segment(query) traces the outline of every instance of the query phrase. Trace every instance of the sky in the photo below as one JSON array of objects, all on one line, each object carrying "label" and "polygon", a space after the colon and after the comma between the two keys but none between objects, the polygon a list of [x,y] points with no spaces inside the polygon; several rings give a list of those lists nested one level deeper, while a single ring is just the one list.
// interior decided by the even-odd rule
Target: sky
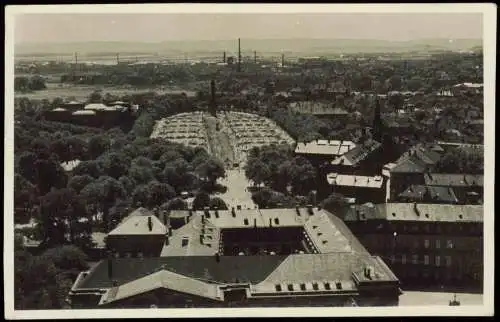
[{"label": "sky", "polygon": [[483,34],[482,13],[392,13],[388,14],[368,13],[288,14],[125,14],[66,14],[23,14],[15,17],[15,43],[43,43],[107,41],[154,42],[177,40],[226,40],[238,38],[259,39],[321,38],[326,39],[366,39],[399,41],[436,38],[459,39],[470,38],[481,39]]}]

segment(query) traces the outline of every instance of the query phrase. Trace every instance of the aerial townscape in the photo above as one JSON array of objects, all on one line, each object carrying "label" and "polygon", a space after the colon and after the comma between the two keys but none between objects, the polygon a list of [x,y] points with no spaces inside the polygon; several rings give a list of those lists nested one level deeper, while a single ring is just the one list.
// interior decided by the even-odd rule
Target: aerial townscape
[{"label": "aerial townscape", "polygon": [[[286,42],[277,42],[267,51],[242,38],[236,38],[220,51],[194,50],[179,54],[162,54],[162,47],[97,52],[17,53],[15,62],[14,163],[14,303],[17,310],[62,309],[266,307],[334,307],[399,306],[412,301],[440,305],[462,305],[483,292],[483,181],[484,169],[483,54],[481,41],[464,41],[458,50],[450,40],[385,48],[383,44],[342,51],[342,47],[354,46],[341,39],[336,50],[311,44],[311,50],[286,50]],[[437,301],[434,294],[446,294]]]}]

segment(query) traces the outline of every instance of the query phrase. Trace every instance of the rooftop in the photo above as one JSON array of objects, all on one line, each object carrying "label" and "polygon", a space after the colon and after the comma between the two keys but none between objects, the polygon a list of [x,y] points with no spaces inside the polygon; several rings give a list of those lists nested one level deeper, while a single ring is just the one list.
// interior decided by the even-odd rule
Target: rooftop
[{"label": "rooftop", "polygon": [[92,104],[88,104],[83,108],[86,110],[104,110],[108,107],[104,104],[100,103],[90,103]]},{"label": "rooftop", "polygon": [[344,154],[356,147],[355,143],[351,141],[327,140],[317,140],[306,143],[297,143],[295,153],[300,154],[311,154],[324,155],[339,156]]},{"label": "rooftop", "polygon": [[[278,295],[297,292],[303,295],[324,291],[357,291],[357,282],[382,281],[399,281],[381,259],[375,256],[345,252],[324,254],[297,254],[285,256],[221,256],[218,261],[214,256],[196,256],[141,259],[132,258],[111,259],[111,267],[127,267],[127,270],[113,270],[112,281],[108,275],[108,260],[101,261],[75,286],[73,290],[98,289],[107,290],[101,299],[100,304],[108,303],[150,291],[159,288],[171,289],[180,292],[217,300],[223,300],[223,286],[251,284],[243,287],[248,288],[250,297],[261,294]],[[363,273],[368,266],[371,270],[369,278]]]},{"label": "rooftop", "polygon": [[398,203],[385,203],[387,204],[367,205],[362,205],[352,206],[347,213],[345,217],[345,221],[370,220],[405,221],[445,222],[483,222],[483,205],[463,205],[441,204]]},{"label": "rooftop", "polygon": [[331,162],[332,165],[337,165],[356,166],[360,162],[364,160],[372,153],[377,150],[381,147],[381,143],[374,140],[364,142],[363,144],[358,145],[341,156],[340,156]]},{"label": "rooftop", "polygon": [[398,196],[400,197],[412,199],[416,201],[425,200],[431,200],[443,202],[454,203],[458,202],[457,197],[451,187],[430,186],[422,185],[412,185]]},{"label": "rooftop", "polygon": [[[205,216],[204,211],[194,211],[190,221],[185,225],[174,231],[169,240],[169,244],[163,248],[161,256],[208,256],[213,255],[219,251],[220,233],[222,229],[242,229],[292,227],[303,227],[311,241],[321,253],[344,251],[354,251],[362,253],[366,251],[339,218],[327,211],[312,207],[312,216],[307,208],[290,209],[251,209],[235,210],[234,217],[231,210],[219,211],[209,211],[210,217]],[[203,243],[200,242],[200,235],[203,235]],[[172,215],[176,215],[177,211],[172,211]],[[204,224],[201,217],[205,217]],[[183,244],[183,240],[188,242]]]},{"label": "rooftop", "polygon": [[[166,228],[162,222],[151,212],[144,208],[139,208],[135,210],[127,217],[114,229],[108,234],[109,236],[118,235],[166,235]],[[151,229],[148,228],[150,222],[151,224]]]},{"label": "rooftop", "polygon": [[359,187],[372,188],[381,188],[383,184],[383,178],[380,176],[371,176],[349,175],[333,173],[327,174],[327,181],[330,185],[343,186]]},{"label": "rooftop", "polygon": [[446,174],[430,173],[426,173],[424,177],[426,185],[433,186],[461,187],[469,187],[474,186],[479,187],[483,187],[483,175],[461,174]]},{"label": "rooftop", "polygon": [[289,104],[289,108],[294,111],[300,113],[304,113],[318,115],[345,115],[349,114],[347,111],[341,108],[333,106],[333,104],[329,103],[310,101],[304,101],[300,102],[293,102]]}]

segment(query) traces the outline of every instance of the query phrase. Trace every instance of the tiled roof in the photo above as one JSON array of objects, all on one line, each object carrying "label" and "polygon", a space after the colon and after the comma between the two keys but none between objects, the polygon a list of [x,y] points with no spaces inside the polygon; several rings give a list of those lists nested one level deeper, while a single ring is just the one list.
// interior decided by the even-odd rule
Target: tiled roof
[{"label": "tiled roof", "polygon": [[450,187],[431,186],[421,185],[412,185],[398,196],[400,197],[412,199],[416,201],[423,200],[432,200],[437,201],[454,203],[459,202],[452,188]]},{"label": "tiled roof", "polygon": [[199,280],[165,270],[159,270],[159,271],[110,289],[103,296],[99,304],[102,305],[114,302],[137,295],[145,293],[159,288],[163,288],[179,292],[221,301],[220,293],[216,285],[207,283]]},{"label": "tiled roof", "polygon": [[381,176],[366,176],[348,175],[333,173],[327,174],[327,181],[330,185],[341,186],[361,187],[372,188],[381,188],[383,184],[383,180]]},{"label": "tiled roof", "polygon": [[317,102],[311,101],[305,101],[301,102],[293,102],[289,104],[289,108],[294,111],[306,114],[323,115],[345,115],[350,114],[345,110],[339,107],[335,107],[330,103]]},{"label": "tiled roof", "polygon": [[[441,204],[428,204],[406,203],[387,203],[385,204],[379,204],[372,207],[351,207],[345,217],[345,221],[369,220],[373,219],[395,221],[414,221],[437,222],[483,222],[483,205],[463,205]],[[358,220],[358,215],[357,210],[360,211]]]},{"label": "tiled roof", "polygon": [[431,186],[436,186],[459,187],[483,187],[483,175],[457,174],[446,174],[428,173],[424,176],[425,180],[425,184]]},{"label": "tiled roof", "polygon": [[381,147],[381,143],[374,140],[371,140],[357,146],[331,162],[332,165],[340,165],[355,166],[360,162],[364,160],[372,153]]},{"label": "tiled roof", "polygon": [[325,140],[317,140],[306,143],[298,142],[294,153],[301,154],[309,154],[326,155],[330,155],[334,157],[342,155],[354,148],[355,148],[356,144],[351,141]]},{"label": "tiled roof", "polygon": [[99,262],[83,280],[77,286],[78,289],[96,289],[109,288],[113,286],[113,279],[120,285],[124,284],[151,274],[157,272],[160,267],[175,273],[189,277],[205,281],[210,281],[221,284],[228,283],[233,283],[237,280],[242,283],[252,283],[256,284],[264,280],[287,256],[276,255],[272,256],[220,256],[220,262],[216,261],[215,256],[183,256],[167,257],[145,258],[115,258],[111,259],[113,270],[112,280],[108,276],[108,259]]},{"label": "tiled roof", "polygon": [[[144,208],[139,208],[135,210],[127,217],[113,230],[108,234],[109,236],[118,235],[164,235],[166,232],[166,228],[162,222],[152,213],[148,210]],[[150,232],[148,225],[149,220],[151,220],[152,227]]]}]

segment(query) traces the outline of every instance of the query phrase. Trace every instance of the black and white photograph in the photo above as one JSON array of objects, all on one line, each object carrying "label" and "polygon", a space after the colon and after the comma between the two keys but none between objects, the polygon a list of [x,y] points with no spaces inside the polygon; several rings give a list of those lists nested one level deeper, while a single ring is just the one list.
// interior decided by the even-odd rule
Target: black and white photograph
[{"label": "black and white photograph", "polygon": [[496,38],[496,6],[492,4],[450,4],[386,4],[346,5],[237,4],[89,5],[13,6],[6,7],[4,195],[4,257],[5,319],[292,316],[493,316],[494,241],[493,228]]}]

